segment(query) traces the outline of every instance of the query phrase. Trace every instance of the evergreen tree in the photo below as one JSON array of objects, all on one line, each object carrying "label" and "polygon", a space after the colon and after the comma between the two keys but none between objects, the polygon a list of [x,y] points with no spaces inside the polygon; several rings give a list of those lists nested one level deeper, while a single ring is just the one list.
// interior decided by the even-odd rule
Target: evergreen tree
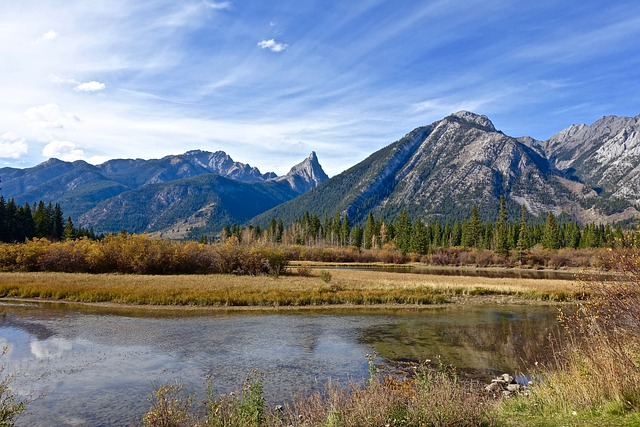
[{"label": "evergreen tree", "polygon": [[344,246],[348,245],[350,242],[349,243],[350,233],[350,226],[349,221],[347,216],[345,214],[345,216],[341,223],[339,237],[340,235],[340,244]]},{"label": "evergreen tree", "polygon": [[51,236],[54,241],[59,241],[62,239],[64,228],[64,222],[63,213],[60,205],[56,203],[56,204],[53,210],[52,223]]},{"label": "evergreen tree", "polygon": [[440,246],[444,248],[451,246],[452,236],[452,229],[448,220],[447,220],[444,227],[441,240],[440,242]]},{"label": "evergreen tree", "polygon": [[418,218],[414,223],[412,232],[410,238],[410,250],[415,253],[421,254],[427,254],[429,246],[429,241],[428,237],[427,228],[423,222]]},{"label": "evergreen tree", "polygon": [[50,237],[53,222],[52,213],[47,207],[43,201],[39,201],[36,207],[33,212],[33,217],[35,225],[35,233],[37,237]]},{"label": "evergreen tree", "polygon": [[363,237],[364,249],[371,249],[373,244],[375,233],[375,225],[373,215],[371,212],[369,212],[363,233]]},{"label": "evergreen tree", "polygon": [[15,242],[20,241],[18,233],[19,229],[18,222],[18,209],[13,198],[12,198],[7,201],[5,214],[6,234],[6,242]]},{"label": "evergreen tree", "polygon": [[508,238],[509,238],[508,231],[507,217],[505,201],[505,197],[502,195],[500,199],[499,215],[495,225],[495,230],[493,236],[493,247],[495,252],[501,254],[506,255],[509,253],[509,249]]},{"label": "evergreen tree", "polygon": [[281,243],[284,230],[284,226],[281,218],[278,221],[276,233],[276,241],[277,243]]},{"label": "evergreen tree", "polygon": [[[74,225],[70,216],[69,216],[65,225],[63,232],[63,239],[66,240],[70,240],[75,238],[76,236],[76,231]],[[208,243],[206,234],[201,237],[201,243],[205,243],[204,244]]]},{"label": "evergreen tree", "polygon": [[27,239],[32,239],[35,235],[35,224],[33,218],[31,209],[29,204],[25,203],[23,207],[19,208],[17,213],[18,217],[16,222],[18,227],[18,232],[19,236],[17,240],[20,241],[24,241]]},{"label": "evergreen tree", "polygon": [[454,223],[452,231],[451,246],[452,246],[456,247],[461,245],[462,239],[462,226],[461,224],[457,219]]},{"label": "evergreen tree", "polygon": [[360,226],[356,225],[351,229],[350,236],[350,240],[352,245],[358,248],[361,248],[363,243],[363,228]]},{"label": "evergreen tree", "polygon": [[544,248],[551,249],[558,249],[561,247],[561,243],[560,230],[557,224],[556,219],[553,213],[549,211],[545,224],[542,239],[542,243]]},{"label": "evergreen tree", "polygon": [[0,194],[0,242],[8,242],[8,229],[6,213],[6,202],[3,196]]},{"label": "evergreen tree", "polygon": [[411,243],[411,236],[412,226],[411,221],[408,214],[404,209],[396,219],[395,224],[395,239],[396,247],[400,250],[403,255],[408,253],[410,249]]},{"label": "evergreen tree", "polygon": [[519,226],[517,241],[517,248],[519,251],[523,251],[531,247],[529,236],[529,231],[527,223],[527,211],[526,207],[523,203],[521,206],[521,216]]},{"label": "evergreen tree", "polygon": [[467,247],[474,247],[479,248],[481,244],[482,236],[482,222],[479,215],[478,210],[476,205],[474,204],[471,209],[471,214],[469,219],[463,224],[462,231],[462,246]]}]

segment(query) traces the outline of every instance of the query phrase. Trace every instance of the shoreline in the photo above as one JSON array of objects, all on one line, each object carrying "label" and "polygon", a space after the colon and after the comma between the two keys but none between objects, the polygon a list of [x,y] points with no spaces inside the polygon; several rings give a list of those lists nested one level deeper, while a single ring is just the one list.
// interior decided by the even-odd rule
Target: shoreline
[{"label": "shoreline", "polygon": [[292,305],[268,305],[234,306],[155,304],[137,304],[110,302],[97,302],[62,300],[47,298],[30,298],[0,297],[0,310],[4,304],[22,306],[46,304],[66,306],[93,307],[107,310],[112,309],[118,309],[150,311],[230,313],[235,312],[285,312],[308,311],[358,311],[401,310],[413,311],[439,309],[450,307],[496,305],[502,304],[506,305],[561,306],[572,304],[568,302],[534,300],[526,298],[507,295],[478,295],[462,297],[452,297],[451,301],[442,303],[420,304],[387,303],[375,304],[344,304]]}]

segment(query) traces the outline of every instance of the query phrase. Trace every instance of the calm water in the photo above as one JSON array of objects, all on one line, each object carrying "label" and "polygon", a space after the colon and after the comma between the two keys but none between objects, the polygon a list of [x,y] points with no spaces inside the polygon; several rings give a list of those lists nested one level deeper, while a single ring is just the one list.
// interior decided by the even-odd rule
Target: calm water
[{"label": "calm water", "polygon": [[136,422],[148,407],[147,397],[161,383],[180,382],[190,391],[201,393],[206,375],[211,375],[218,392],[234,391],[254,369],[263,375],[268,402],[273,405],[286,402],[298,391],[321,388],[328,378],[344,381],[365,379],[368,368],[365,355],[378,352],[381,362],[433,359],[440,354],[444,363],[455,365],[465,372],[488,380],[492,374],[518,370],[524,360],[531,362],[544,356],[546,337],[555,327],[556,309],[550,307],[498,306],[429,308],[417,310],[358,310],[211,314],[201,313],[177,314],[127,310],[109,311],[47,304],[29,305],[0,302],[0,345],[9,345],[9,352],[1,359],[9,371],[17,374],[12,389],[21,394],[46,391],[47,395],[30,405],[30,414],[20,418],[19,426],[97,426],[130,425]]}]

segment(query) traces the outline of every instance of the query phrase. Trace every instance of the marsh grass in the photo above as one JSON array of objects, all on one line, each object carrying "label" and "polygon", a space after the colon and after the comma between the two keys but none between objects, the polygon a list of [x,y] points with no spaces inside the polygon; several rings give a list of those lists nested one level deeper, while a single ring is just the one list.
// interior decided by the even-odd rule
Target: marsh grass
[{"label": "marsh grass", "polygon": [[343,384],[329,381],[324,390],[296,398],[293,403],[268,409],[263,396],[262,379],[258,374],[252,374],[238,392],[214,396],[209,387],[201,409],[194,406],[192,397],[184,393],[180,385],[159,387],[150,401],[152,405],[141,421],[145,427],[173,426],[180,427],[214,426],[223,427],[274,427],[278,426],[305,427],[333,426],[338,427],[393,426],[431,426],[435,427],[454,426],[488,426],[497,425],[493,410],[495,403],[487,396],[478,392],[478,384],[460,382],[454,370],[425,363],[418,367],[411,378],[404,378],[380,375],[375,369],[371,369],[371,377],[364,383]]},{"label": "marsh grass", "polygon": [[584,291],[567,280],[504,279],[456,276],[443,276],[403,273],[363,271],[332,270],[330,284],[322,278],[322,270],[311,269],[308,276],[288,274],[277,277],[224,275],[142,275],[55,273],[0,273],[0,298],[30,298],[79,302],[92,302],[145,305],[237,307],[250,306],[320,306],[325,305],[432,304],[471,300],[480,296],[492,296],[513,297],[531,300],[552,300],[561,301],[580,298]]},{"label": "marsh grass", "polygon": [[588,300],[580,302],[574,310],[563,312],[560,320],[566,330],[564,341],[552,341],[554,358],[549,365],[537,369],[539,384],[531,388],[531,396],[505,402],[505,411],[530,417],[536,421],[534,425],[542,425],[544,419],[557,421],[573,419],[570,425],[616,425],[611,423],[616,421],[621,425],[640,425],[640,254],[636,251],[617,252],[609,261],[620,274],[607,280],[586,278],[581,285],[590,296]]}]

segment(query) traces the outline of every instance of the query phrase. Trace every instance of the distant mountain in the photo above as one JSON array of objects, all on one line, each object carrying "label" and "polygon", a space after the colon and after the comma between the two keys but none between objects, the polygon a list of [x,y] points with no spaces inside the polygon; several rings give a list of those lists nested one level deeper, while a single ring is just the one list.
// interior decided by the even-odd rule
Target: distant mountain
[{"label": "distant mountain", "polygon": [[[292,198],[328,179],[314,153],[281,178],[272,172],[263,174],[256,168],[234,161],[226,153],[219,151],[214,153],[197,150],[153,160],[131,159],[117,159],[95,166],[82,161],[68,162],[52,159],[34,167],[25,169],[1,168],[2,194],[7,198],[13,197],[20,203],[42,200],[60,202],[66,215],[70,215],[83,226],[94,227],[96,231],[157,231],[196,214],[207,205],[216,202],[217,209],[208,209],[206,227],[220,223],[213,216],[217,215],[229,222],[241,222],[260,212]],[[245,213],[240,212],[241,205],[234,207],[223,206],[226,201],[233,202],[235,196],[221,196],[235,191],[246,192]]]},{"label": "distant mountain", "polygon": [[[551,211],[557,214],[565,213],[583,222],[621,220],[633,217],[637,211],[633,207],[638,197],[638,189],[628,191],[634,196],[613,200],[609,195],[619,195],[621,191],[604,193],[589,185],[596,180],[581,170],[566,167],[556,159],[573,158],[565,153],[578,143],[564,142],[562,135],[543,142],[527,138],[512,138],[497,130],[487,117],[464,111],[460,111],[425,127],[417,128],[398,141],[380,150],[348,170],[303,195],[254,218],[251,223],[264,224],[272,217],[279,217],[288,223],[308,211],[321,215],[333,215],[337,210],[354,222],[362,221],[370,211],[382,216],[391,217],[406,209],[412,216],[426,219],[467,218],[471,205],[476,204],[485,219],[495,219],[500,195],[506,195],[511,213],[515,216],[523,203],[532,215],[539,216]],[[608,164],[602,163],[601,176],[611,176],[618,162],[615,151],[620,145],[610,141],[605,145],[587,141],[582,143],[593,147],[593,156],[582,160],[580,166],[605,157],[612,161]],[[637,124],[632,132],[630,123],[619,135],[637,135]],[[613,181],[627,182],[619,173]],[[639,166],[636,158],[624,164]],[[547,157],[553,147],[555,157]]]},{"label": "distant mountain", "polygon": [[256,215],[299,195],[288,184],[273,181],[247,183],[212,174],[204,174],[196,177],[162,183],[150,184],[131,191],[124,192],[99,204],[79,217],[79,223],[99,231],[114,231],[125,230],[136,233],[145,232],[161,233],[169,237],[178,238],[218,233],[225,224],[242,223]]}]

